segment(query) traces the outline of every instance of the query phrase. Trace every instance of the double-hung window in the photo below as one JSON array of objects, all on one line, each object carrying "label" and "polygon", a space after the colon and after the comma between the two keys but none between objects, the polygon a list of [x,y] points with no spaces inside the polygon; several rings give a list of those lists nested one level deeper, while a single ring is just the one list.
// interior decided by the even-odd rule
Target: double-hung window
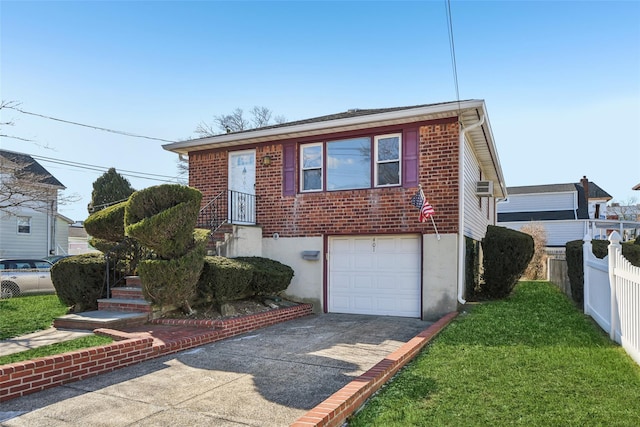
[{"label": "double-hung window", "polygon": [[20,234],[30,234],[31,232],[31,217],[22,216],[18,216],[17,219],[17,233]]},{"label": "double-hung window", "polygon": [[400,185],[401,169],[401,134],[395,134],[391,135],[375,136],[375,177],[376,187]]},{"label": "double-hung window", "polygon": [[346,139],[300,145],[300,192],[324,191],[332,191],[394,186],[401,185],[402,141],[401,133],[358,137]]},{"label": "double-hung window", "polygon": [[301,183],[300,187],[302,191],[322,191],[323,173],[323,143],[316,143],[314,144],[306,144],[301,146],[300,154],[301,158]]}]

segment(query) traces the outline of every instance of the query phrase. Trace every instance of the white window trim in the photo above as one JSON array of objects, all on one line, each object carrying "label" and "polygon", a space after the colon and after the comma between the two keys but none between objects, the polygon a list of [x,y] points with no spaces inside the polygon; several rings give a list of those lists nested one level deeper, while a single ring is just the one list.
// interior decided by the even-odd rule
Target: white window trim
[{"label": "white window trim", "polygon": [[[324,189],[324,156],[325,146],[324,142],[317,143],[301,144],[300,149],[300,192],[306,193],[315,192],[322,192]],[[320,167],[304,167],[304,149],[313,146],[320,146]],[[321,177],[320,180],[320,188],[316,189],[312,189],[304,190],[304,171],[309,170],[315,170],[319,168]]]},{"label": "white window trim", "polygon": [[[17,216],[16,229],[17,234],[20,235],[29,235],[31,234],[32,224],[31,217],[23,216]],[[29,232],[21,232],[20,229],[21,223],[25,223],[23,222],[28,222]]]},{"label": "white window trim", "polygon": [[[374,136],[374,187],[378,188],[389,187],[396,187],[402,185],[402,133],[394,133],[392,134],[378,135]],[[378,141],[381,139],[391,138],[392,137],[397,137],[399,142],[398,153],[398,159],[393,160],[378,161]],[[397,162],[399,166],[398,171],[398,176],[399,180],[397,184],[392,184],[378,185],[378,165],[386,163],[394,163]]]}]

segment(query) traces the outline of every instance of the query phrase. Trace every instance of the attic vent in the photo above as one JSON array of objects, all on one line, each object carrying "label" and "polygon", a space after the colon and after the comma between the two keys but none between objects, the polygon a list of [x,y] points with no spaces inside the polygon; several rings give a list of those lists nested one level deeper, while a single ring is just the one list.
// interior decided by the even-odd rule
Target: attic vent
[{"label": "attic vent", "polygon": [[480,197],[489,197],[493,196],[493,182],[491,181],[478,181],[476,184],[476,195]]}]

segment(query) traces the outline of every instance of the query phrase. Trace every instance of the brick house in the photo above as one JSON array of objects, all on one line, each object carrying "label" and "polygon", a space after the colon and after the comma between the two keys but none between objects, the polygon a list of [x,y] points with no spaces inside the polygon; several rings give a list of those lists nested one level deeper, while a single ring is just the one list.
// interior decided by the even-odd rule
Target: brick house
[{"label": "brick house", "polygon": [[[469,100],[457,102],[370,110],[352,110],[342,113],[245,131],[167,144],[164,149],[189,157],[189,185],[203,192],[203,222],[215,229],[225,222],[228,228],[225,241],[219,243],[218,253],[228,256],[263,256],[277,260],[292,267],[296,273],[284,296],[313,304],[316,311],[400,316],[433,319],[456,309],[459,302],[464,302],[465,276],[465,245],[482,240],[488,224],[496,223],[496,200],[506,197],[506,189],[484,101]],[[419,222],[419,210],[410,202],[420,187],[435,210],[434,220],[437,232],[431,221]]]}]

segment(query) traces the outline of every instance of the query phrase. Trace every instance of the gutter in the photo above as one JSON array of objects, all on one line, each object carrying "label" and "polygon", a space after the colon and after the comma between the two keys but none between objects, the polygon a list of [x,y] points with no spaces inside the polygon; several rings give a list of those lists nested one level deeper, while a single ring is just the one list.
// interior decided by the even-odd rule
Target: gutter
[{"label": "gutter", "polygon": [[458,248],[458,273],[457,277],[458,281],[457,285],[458,289],[457,301],[461,304],[467,303],[463,296],[465,284],[464,281],[465,265],[464,260],[465,256],[464,225],[464,201],[465,197],[464,174],[464,157],[465,135],[468,132],[478,127],[482,126],[485,120],[485,114],[483,114],[479,121],[463,129],[461,117],[460,118],[459,154],[459,213]]}]

